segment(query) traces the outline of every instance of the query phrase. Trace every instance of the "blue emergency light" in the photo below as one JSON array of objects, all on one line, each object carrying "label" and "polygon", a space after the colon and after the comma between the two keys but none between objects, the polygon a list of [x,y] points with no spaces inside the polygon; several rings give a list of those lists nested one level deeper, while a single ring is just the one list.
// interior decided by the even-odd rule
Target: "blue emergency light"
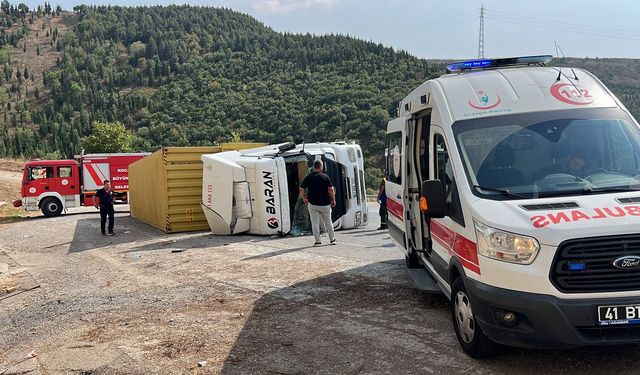
[{"label": "blue emergency light", "polygon": [[528,56],[492,59],[480,59],[456,62],[448,65],[447,68],[450,72],[459,72],[467,70],[493,68],[520,65],[543,65],[548,63],[552,60],[552,55],[540,55],[536,56]]}]

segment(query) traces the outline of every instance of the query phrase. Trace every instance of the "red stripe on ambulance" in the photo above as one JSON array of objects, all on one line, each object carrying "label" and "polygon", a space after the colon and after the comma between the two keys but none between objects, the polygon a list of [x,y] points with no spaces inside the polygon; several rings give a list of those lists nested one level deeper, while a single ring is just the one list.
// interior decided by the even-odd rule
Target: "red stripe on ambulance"
[{"label": "red stripe on ambulance", "polygon": [[387,199],[387,209],[389,213],[401,220],[403,220],[404,209],[403,205],[391,199]]},{"label": "red stripe on ambulance", "polygon": [[481,274],[480,270],[477,247],[475,243],[437,222],[434,220],[430,220],[430,227],[432,238],[449,251],[450,255],[456,255],[462,264],[464,268],[468,269],[478,274]]}]

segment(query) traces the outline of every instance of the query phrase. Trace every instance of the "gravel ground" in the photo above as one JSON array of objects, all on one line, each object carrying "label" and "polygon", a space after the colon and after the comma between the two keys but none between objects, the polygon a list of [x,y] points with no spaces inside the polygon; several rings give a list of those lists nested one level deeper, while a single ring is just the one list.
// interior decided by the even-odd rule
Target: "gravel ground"
[{"label": "gravel ground", "polygon": [[[527,373],[633,373],[638,346],[619,348],[595,348],[558,352],[503,348],[502,353],[484,361],[471,360],[459,350],[451,325],[447,300],[442,296],[428,296],[416,290],[406,271],[400,250],[395,248],[386,232],[375,230],[377,222],[364,229],[339,232],[340,246],[309,247],[311,238],[222,237],[201,233],[166,235],[122,213],[117,215],[115,237],[100,237],[98,217],[91,209],[80,209],[69,215],[51,219],[32,218],[0,226],[0,280],[11,277],[17,291],[0,296],[0,374],[195,374],[214,373],[237,374],[265,374],[472,373],[476,374]],[[39,354],[34,358],[26,358],[33,349]],[[197,367],[199,361],[208,361],[204,367]]]}]

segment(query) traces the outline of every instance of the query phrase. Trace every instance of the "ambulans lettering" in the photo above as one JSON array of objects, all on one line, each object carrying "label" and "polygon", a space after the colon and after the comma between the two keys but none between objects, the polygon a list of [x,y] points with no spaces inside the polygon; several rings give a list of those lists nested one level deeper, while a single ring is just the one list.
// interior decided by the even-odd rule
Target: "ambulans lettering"
[{"label": "ambulans lettering", "polygon": [[529,218],[535,228],[542,228],[551,225],[577,222],[583,220],[592,220],[612,218],[618,218],[628,216],[640,216],[640,206],[625,206],[621,207],[615,207],[595,208],[589,211],[575,210],[564,212],[550,213],[542,215],[536,215]]},{"label": "ambulans lettering", "polygon": [[207,187],[207,204],[210,208],[211,207],[212,201],[212,197],[213,189],[212,185],[209,184]]},{"label": "ambulans lettering", "polygon": [[274,185],[273,172],[263,171],[263,183],[265,187],[264,191],[266,206],[266,212],[270,214],[275,215],[276,213],[274,193]]}]

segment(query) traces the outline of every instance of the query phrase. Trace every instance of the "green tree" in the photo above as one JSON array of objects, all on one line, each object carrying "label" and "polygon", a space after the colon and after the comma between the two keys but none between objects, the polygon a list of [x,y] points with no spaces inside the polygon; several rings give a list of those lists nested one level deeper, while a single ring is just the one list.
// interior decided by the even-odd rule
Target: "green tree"
[{"label": "green tree", "polygon": [[92,134],[86,137],[82,138],[81,143],[85,150],[85,152],[92,153],[104,153],[127,152],[133,151],[131,146],[134,138],[128,131],[122,123],[118,122],[107,123],[103,122],[97,122],[93,124],[92,130]]}]

